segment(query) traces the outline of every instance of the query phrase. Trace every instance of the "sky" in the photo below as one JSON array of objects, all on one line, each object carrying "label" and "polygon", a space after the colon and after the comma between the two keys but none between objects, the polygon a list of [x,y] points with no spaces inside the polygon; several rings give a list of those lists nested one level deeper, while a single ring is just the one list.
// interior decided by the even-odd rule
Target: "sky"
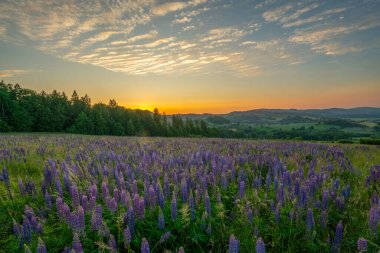
[{"label": "sky", "polygon": [[371,106],[380,107],[380,0],[306,1],[199,0],[177,1],[149,0],[105,0],[97,1],[75,0],[0,0],[0,78],[7,83],[18,83],[23,87],[41,91],[63,91],[70,97],[74,89],[81,95],[88,94],[93,104],[100,102],[107,103],[112,98],[125,107],[153,110],[156,106],[163,113],[221,113],[259,108],[318,108]]}]

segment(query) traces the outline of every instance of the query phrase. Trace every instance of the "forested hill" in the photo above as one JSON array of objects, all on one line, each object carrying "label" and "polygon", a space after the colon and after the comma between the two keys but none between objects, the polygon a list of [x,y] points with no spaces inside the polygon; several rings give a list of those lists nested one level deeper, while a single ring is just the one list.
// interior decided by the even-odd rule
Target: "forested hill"
[{"label": "forested hill", "polygon": [[64,92],[60,92],[54,91],[50,94],[43,91],[39,93],[33,90],[23,88],[18,85],[5,84],[2,80],[0,83],[0,132],[14,131],[27,132],[65,132],[85,134],[106,135],[171,136],[202,136],[215,137],[219,135],[215,128],[211,128],[202,120],[183,119],[179,116],[174,115],[169,117],[155,109],[153,113],[146,110],[133,110],[119,106],[115,100],[111,99],[107,105],[102,103],[91,105],[91,98],[87,95],[81,97],[74,91],[70,100]]}]

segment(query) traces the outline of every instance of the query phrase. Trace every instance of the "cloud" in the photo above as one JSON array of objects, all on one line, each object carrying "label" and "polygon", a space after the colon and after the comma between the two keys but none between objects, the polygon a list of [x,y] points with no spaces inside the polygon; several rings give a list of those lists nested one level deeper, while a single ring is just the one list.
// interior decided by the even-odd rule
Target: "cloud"
[{"label": "cloud", "polygon": [[346,8],[333,8],[335,9],[331,9],[318,14],[304,19],[297,20],[290,22],[285,22],[283,25],[283,27],[289,28],[288,27],[300,26],[311,23],[318,22],[319,22],[325,19],[327,16],[340,13],[345,11],[348,9]]},{"label": "cloud", "polygon": [[219,41],[223,40],[228,42],[237,40],[241,38],[243,36],[247,34],[247,32],[241,29],[240,29],[233,27],[220,27],[222,28],[217,28],[209,30],[208,34],[201,39],[201,42],[206,42]]},{"label": "cloud", "polygon": [[321,53],[327,55],[342,55],[348,53],[358,52],[362,50],[362,48],[357,47],[353,46],[343,45],[340,43],[327,43],[329,44],[314,45],[312,48],[312,50],[318,52],[316,53]]},{"label": "cloud", "polygon": [[199,5],[207,2],[207,0],[191,0],[193,1],[179,2],[181,1],[173,2],[169,2],[156,6],[152,9],[151,13],[156,16],[164,16],[171,12],[173,12],[181,10],[185,8]]},{"label": "cloud", "polygon": [[187,31],[195,29],[195,26],[193,25],[187,25],[189,26],[185,26],[181,29],[183,29],[183,31]]},{"label": "cloud", "polygon": [[190,22],[191,20],[192,19],[186,16],[185,17],[179,18],[174,20],[173,23],[177,24],[181,24]]},{"label": "cloud", "polygon": [[[380,17],[377,15],[369,15],[362,19],[345,26],[341,25],[340,26],[318,27],[308,28],[310,29],[297,30],[289,37],[288,41],[293,43],[302,44],[308,44],[312,50],[318,53],[322,53],[326,55],[339,55],[344,54],[350,52],[358,52],[364,49],[364,47],[371,47],[367,45],[359,46],[360,45],[353,46],[347,45],[347,42],[344,42],[343,38],[348,35],[356,32],[371,29],[380,26]],[[342,42],[337,41],[341,40]]]},{"label": "cloud", "polygon": [[291,9],[293,8],[293,6],[289,4],[290,5],[286,5],[263,13],[262,17],[267,21],[270,22],[274,22],[280,20],[284,15],[286,13]]},{"label": "cloud", "polygon": [[12,70],[0,70],[0,78],[9,77],[13,77],[13,76],[25,74],[27,71],[28,73],[28,71],[21,69],[14,69]]},{"label": "cloud", "polygon": [[152,11],[153,14],[159,16],[164,16],[169,13],[171,12],[180,10],[186,7],[188,5],[184,2],[168,2],[170,3],[165,3],[156,7],[153,8]]},{"label": "cloud", "polygon": [[294,13],[287,16],[282,17],[280,21],[283,24],[295,19],[299,18],[302,15],[320,6],[316,3],[314,3],[301,9],[296,10]]}]

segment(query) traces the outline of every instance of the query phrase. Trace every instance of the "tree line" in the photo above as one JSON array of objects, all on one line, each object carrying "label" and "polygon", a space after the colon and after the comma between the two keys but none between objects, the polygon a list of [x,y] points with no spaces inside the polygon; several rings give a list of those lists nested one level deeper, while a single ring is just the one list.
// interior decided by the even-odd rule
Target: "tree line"
[{"label": "tree line", "polygon": [[39,93],[33,90],[23,88],[19,85],[6,84],[2,80],[0,83],[0,132],[14,131],[25,132],[65,132],[82,134],[132,136],[184,136],[182,137],[195,136],[216,137],[220,135],[217,129],[209,126],[202,120],[192,120],[188,118],[184,119],[177,115],[168,116],[160,113],[157,108],[153,111],[129,109],[118,105],[114,99],[111,99],[108,104],[100,103],[91,105],[91,99],[87,94],[81,97],[74,91],[70,100],[64,92],[59,92],[55,90],[49,94],[43,91]]}]

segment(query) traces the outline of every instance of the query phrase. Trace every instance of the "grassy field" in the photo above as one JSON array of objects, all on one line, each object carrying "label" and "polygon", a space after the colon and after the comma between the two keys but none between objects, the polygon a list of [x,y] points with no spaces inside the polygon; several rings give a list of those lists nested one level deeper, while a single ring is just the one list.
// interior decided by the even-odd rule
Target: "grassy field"
[{"label": "grassy field", "polygon": [[262,252],[264,243],[266,252],[378,252],[380,248],[380,237],[377,229],[380,217],[379,187],[380,183],[380,146],[374,146],[297,142],[232,140],[216,139],[108,137],[46,134],[34,134],[6,135],[0,135],[0,224],[0,252],[42,252],[46,248],[48,252],[145,252],[147,246],[151,252]]}]

